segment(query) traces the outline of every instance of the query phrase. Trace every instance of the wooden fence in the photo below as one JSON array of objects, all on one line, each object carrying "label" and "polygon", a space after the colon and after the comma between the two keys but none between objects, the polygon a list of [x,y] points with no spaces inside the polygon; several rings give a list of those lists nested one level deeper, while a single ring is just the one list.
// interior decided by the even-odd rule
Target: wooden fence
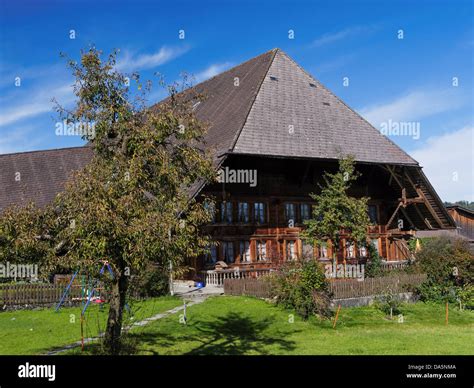
[{"label": "wooden fence", "polygon": [[271,291],[269,283],[262,279],[248,278],[240,278],[236,279],[224,279],[224,293],[227,295],[233,295],[238,296],[240,295],[253,296],[261,298],[266,298],[270,297],[270,291]]},{"label": "wooden fence", "polygon": [[426,274],[401,274],[396,276],[390,276],[374,278],[365,278],[362,282],[355,279],[334,280],[329,283],[329,289],[332,294],[334,299],[342,299],[375,295],[379,295],[390,290],[394,293],[400,293],[405,292],[414,287],[418,286],[426,280]]},{"label": "wooden fence", "polygon": [[[25,305],[43,305],[59,303],[59,302],[66,288],[63,284],[0,284],[0,306]],[[81,286],[73,285],[70,289],[66,298],[64,303],[77,302],[81,301]],[[96,291],[101,291],[101,288]]]},{"label": "wooden fence", "polygon": [[[375,278],[366,278],[361,281],[353,279],[333,280],[329,282],[329,290],[332,294],[332,299],[343,299],[375,295],[379,295],[390,290],[394,293],[400,293],[408,291],[411,288],[418,286],[426,280],[426,274],[399,274],[401,275]],[[261,279],[242,278],[244,279],[224,279],[224,293],[227,295],[242,295],[253,296],[263,298],[268,298],[271,294],[270,284]]]},{"label": "wooden fence", "polygon": [[404,270],[409,264],[409,262],[405,260],[406,261],[382,261],[381,268],[384,271]]}]

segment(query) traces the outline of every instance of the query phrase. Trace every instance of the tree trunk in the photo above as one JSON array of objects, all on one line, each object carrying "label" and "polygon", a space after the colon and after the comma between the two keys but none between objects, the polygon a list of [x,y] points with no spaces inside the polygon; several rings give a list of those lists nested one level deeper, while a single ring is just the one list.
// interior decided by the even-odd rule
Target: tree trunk
[{"label": "tree trunk", "polygon": [[121,336],[123,312],[125,304],[128,281],[127,277],[123,272],[113,280],[111,290],[109,311],[104,344],[106,349],[109,354],[119,354],[121,346]]}]

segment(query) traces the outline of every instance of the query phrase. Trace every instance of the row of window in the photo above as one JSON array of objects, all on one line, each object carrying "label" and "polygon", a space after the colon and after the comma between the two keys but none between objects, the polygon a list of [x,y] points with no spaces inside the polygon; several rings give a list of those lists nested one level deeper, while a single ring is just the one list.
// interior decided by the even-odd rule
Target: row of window
[{"label": "row of window", "polygon": [[[223,259],[226,263],[234,263],[239,256],[241,263],[247,263],[253,261],[260,262],[273,259],[267,253],[268,251],[267,246],[273,240],[255,240],[255,260],[252,260],[251,249],[251,241],[247,240],[242,240],[237,242],[229,241],[222,241],[216,246],[211,246],[209,252],[205,258],[206,263],[211,264]],[[356,244],[347,242],[345,248],[346,258],[367,257],[367,248],[364,244],[356,247]],[[293,260],[298,258],[297,240],[284,240],[284,247],[287,260]],[[315,250],[313,246],[309,244],[303,243],[302,248],[302,254],[304,258],[315,258]],[[322,244],[317,247],[316,256],[323,259],[329,258],[328,244]],[[371,242],[378,253],[379,250],[378,239],[373,239]],[[220,255],[217,253],[220,248]]]},{"label": "row of window", "polygon": [[[236,259],[236,253],[240,255],[240,262],[244,263],[247,262],[251,262],[251,258],[250,241],[246,240],[238,242],[238,252],[234,252],[234,242],[224,241],[220,242],[221,252],[221,259],[227,263],[234,263]],[[256,241],[256,261],[263,261],[267,260],[267,241]],[[206,263],[214,263],[218,261],[218,252],[217,254],[218,246],[211,246],[209,254],[206,257]]]},{"label": "row of window", "polygon": [[[248,223],[252,222],[258,224],[262,224],[266,223],[266,215],[267,213],[266,204],[262,202],[256,202],[252,204],[248,202],[237,202],[237,223]],[[286,202],[284,206],[285,221],[292,228],[296,222],[302,223],[311,218],[311,205],[306,203],[300,203],[298,204]],[[219,214],[218,216],[214,206],[206,205],[212,216],[212,223],[220,222],[230,224],[234,223],[234,203],[230,201],[225,201],[219,203]],[[376,224],[378,221],[377,207],[374,205],[369,205],[368,209],[369,217],[372,223]]]},{"label": "row of window", "polygon": [[[237,222],[242,223],[250,223],[250,210],[252,209],[253,214],[252,221],[258,224],[265,224],[266,208],[265,203],[261,202],[255,202],[252,207],[248,202],[237,202]],[[212,217],[212,223],[218,222],[230,224],[234,223],[234,203],[229,201],[220,202],[220,203],[218,216],[214,206],[206,204],[206,206]]]}]

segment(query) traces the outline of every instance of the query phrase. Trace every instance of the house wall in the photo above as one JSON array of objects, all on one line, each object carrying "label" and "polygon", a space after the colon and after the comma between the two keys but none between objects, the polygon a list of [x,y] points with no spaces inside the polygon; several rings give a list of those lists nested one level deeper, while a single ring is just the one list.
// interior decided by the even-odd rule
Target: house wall
[{"label": "house wall", "polygon": [[[303,227],[304,205],[310,206],[314,203],[308,193],[318,191],[318,184],[323,184],[323,175],[325,171],[337,171],[337,162],[319,162],[304,160],[297,160],[262,158],[246,156],[238,156],[227,159],[225,166],[229,172],[238,170],[257,171],[257,183],[253,187],[248,183],[232,183],[226,182],[209,185],[202,191],[202,195],[214,197],[216,204],[215,221],[202,230],[211,236],[218,244],[213,253],[206,258],[201,258],[197,263],[197,269],[213,268],[215,261],[226,261],[229,266],[260,268],[272,267],[279,263],[290,259],[291,253],[297,257],[310,256],[324,261],[332,256],[332,247],[330,242],[324,247],[308,247],[298,238]],[[387,232],[384,226],[397,204],[398,196],[388,184],[388,179],[383,170],[373,165],[363,165],[358,167],[363,174],[353,186],[349,194],[356,197],[365,196],[369,197],[369,205],[377,209],[377,220],[369,235],[381,256],[389,260],[401,260],[406,258],[406,253],[393,238],[398,232]],[[350,249],[344,249],[340,255],[339,260],[365,260],[366,256],[364,248],[355,246]],[[239,220],[239,203],[248,203],[248,220]],[[259,222],[255,212],[255,203],[263,203],[265,210],[263,222]],[[232,203],[232,221],[228,220],[224,210],[224,215],[221,209],[223,203]],[[293,221],[288,221],[285,211],[286,204],[293,204],[295,212]],[[226,258],[226,251],[234,255],[233,261]],[[264,244],[265,258],[260,257],[262,252]],[[346,242],[344,238],[340,245],[345,246]],[[248,250],[244,242],[249,244]],[[406,232],[400,231],[399,236]],[[250,253],[249,259],[245,253]]]},{"label": "house wall", "polygon": [[461,209],[457,208],[449,208],[448,211],[453,218],[455,222],[459,229],[459,234],[466,237],[470,240],[474,240],[474,215]]}]

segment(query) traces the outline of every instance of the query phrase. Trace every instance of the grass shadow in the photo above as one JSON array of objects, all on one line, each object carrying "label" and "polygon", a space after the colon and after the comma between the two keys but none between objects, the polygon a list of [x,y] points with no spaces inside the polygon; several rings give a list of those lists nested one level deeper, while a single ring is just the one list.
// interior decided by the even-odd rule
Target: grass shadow
[{"label": "grass shadow", "polygon": [[270,318],[257,321],[253,318],[233,312],[229,312],[226,316],[217,318],[212,321],[202,321],[195,325],[200,335],[193,339],[201,343],[198,347],[187,353],[190,355],[229,355],[258,354],[265,354],[269,353],[264,349],[268,346],[277,346],[280,350],[290,351],[296,348],[296,343],[284,338],[289,333],[279,332],[271,333],[267,330],[273,322]]}]

